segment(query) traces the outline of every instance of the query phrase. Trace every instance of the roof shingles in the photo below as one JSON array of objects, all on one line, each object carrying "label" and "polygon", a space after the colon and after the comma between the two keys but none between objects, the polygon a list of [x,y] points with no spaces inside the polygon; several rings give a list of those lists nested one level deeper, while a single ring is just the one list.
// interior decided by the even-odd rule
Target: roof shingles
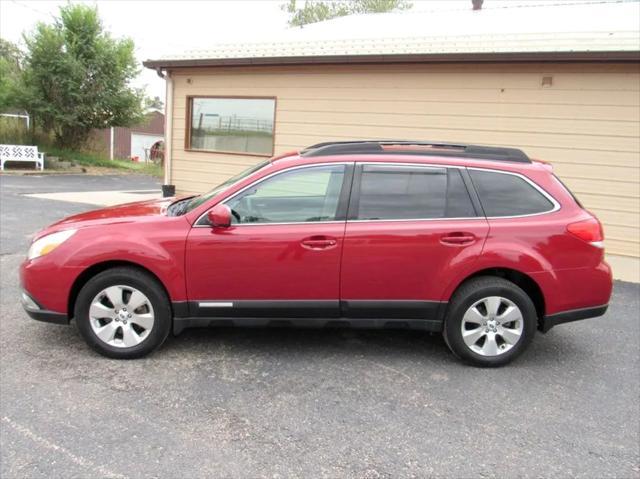
[{"label": "roof shingles", "polygon": [[193,50],[144,62],[145,66],[153,68],[234,64],[255,64],[393,61],[481,61],[502,58],[506,60],[535,60],[584,59],[640,61],[640,2],[611,3],[524,6],[488,9],[478,11],[464,10],[356,15],[287,30],[262,42],[220,44],[204,50]]}]

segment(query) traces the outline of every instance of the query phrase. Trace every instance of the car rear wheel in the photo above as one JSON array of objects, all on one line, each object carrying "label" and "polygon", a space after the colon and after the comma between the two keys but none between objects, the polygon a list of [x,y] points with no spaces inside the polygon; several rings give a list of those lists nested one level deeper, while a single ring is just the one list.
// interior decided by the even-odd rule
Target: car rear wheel
[{"label": "car rear wheel", "polygon": [[455,355],[467,362],[477,366],[492,367],[504,365],[513,360],[524,351],[533,338],[537,324],[537,314],[533,302],[523,290],[513,283],[502,278],[492,277],[479,277],[471,280],[461,286],[452,298],[445,322],[444,335],[446,343]]},{"label": "car rear wheel", "polygon": [[90,346],[99,353],[112,358],[121,359],[132,359],[146,355],[160,346],[169,334],[171,325],[171,311],[169,301],[164,290],[155,278],[141,270],[129,267],[117,267],[103,272],[90,279],[81,290],[76,301],[75,318],[79,331]]}]

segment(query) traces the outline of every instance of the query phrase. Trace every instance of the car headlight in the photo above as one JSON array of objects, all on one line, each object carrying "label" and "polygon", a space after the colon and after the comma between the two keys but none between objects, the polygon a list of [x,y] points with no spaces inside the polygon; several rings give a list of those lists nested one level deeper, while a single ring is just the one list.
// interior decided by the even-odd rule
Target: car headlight
[{"label": "car headlight", "polygon": [[70,238],[77,231],[74,229],[60,231],[47,235],[33,242],[29,249],[27,256],[29,260],[48,254]]}]

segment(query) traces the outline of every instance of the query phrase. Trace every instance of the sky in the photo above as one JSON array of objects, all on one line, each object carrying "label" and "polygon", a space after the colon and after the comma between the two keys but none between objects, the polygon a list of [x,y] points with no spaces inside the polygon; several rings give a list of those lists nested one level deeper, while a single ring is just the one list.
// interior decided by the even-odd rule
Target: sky
[{"label": "sky", "polygon": [[[74,2],[97,6],[105,28],[115,37],[131,37],[136,45],[136,57],[140,61],[192,49],[205,49],[213,44],[243,41],[256,41],[287,28],[288,14],[280,9],[285,0],[103,0],[89,1],[82,0]],[[37,22],[52,22],[60,7],[66,4],[67,0],[0,0],[0,36],[23,47],[22,34],[31,30]],[[154,71],[143,68],[140,62],[141,73],[135,82],[135,86],[144,88],[150,97],[165,98],[165,83]],[[413,9],[418,10],[471,8],[471,0],[413,0]],[[567,3],[576,0],[484,0],[485,7],[503,4],[526,3]]]},{"label": "sky", "polygon": [[[139,61],[161,57],[167,53],[206,47],[213,44],[231,41],[256,39],[287,27],[287,14],[280,9],[278,1],[260,0],[213,1],[173,0],[100,0],[75,2],[97,6],[105,28],[115,37],[131,37],[136,45],[136,56]],[[49,0],[0,0],[0,37],[21,44],[23,32],[30,31],[38,21],[52,22],[59,9],[67,1]],[[160,79],[153,70],[144,69],[141,64],[142,70],[135,86],[145,86],[149,96],[165,97],[164,80]]]}]

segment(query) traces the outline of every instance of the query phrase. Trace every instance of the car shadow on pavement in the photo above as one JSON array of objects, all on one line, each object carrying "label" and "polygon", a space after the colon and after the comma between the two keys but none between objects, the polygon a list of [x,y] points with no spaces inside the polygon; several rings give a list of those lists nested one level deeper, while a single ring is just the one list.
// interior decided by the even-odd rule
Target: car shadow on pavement
[{"label": "car shadow on pavement", "polygon": [[[449,350],[441,334],[410,330],[299,329],[292,328],[200,328],[187,330],[177,337],[170,337],[161,349],[154,354],[161,355],[207,354],[223,347],[228,354],[232,352],[240,356],[244,353],[259,354],[269,357],[284,358],[294,355],[306,357],[317,357],[338,356],[348,361],[349,357],[359,357],[397,359],[408,359],[415,364],[426,363],[461,363]],[[518,360],[517,364],[528,364],[537,369],[562,362],[583,361],[589,357],[588,348],[574,341],[570,333],[559,331],[553,331],[546,334],[537,334],[529,350]]]},{"label": "car shadow on pavement", "polygon": [[[393,329],[379,330],[276,328],[199,328],[189,329],[177,336],[170,335],[164,345],[145,360],[183,358],[188,357],[201,361],[223,349],[228,360],[236,357],[240,362],[248,357],[262,356],[266,359],[273,360],[287,359],[293,356],[301,358],[339,358],[348,361],[350,357],[355,358],[409,360],[414,364],[442,364],[461,363],[448,349],[440,333],[427,333],[422,331]],[[582,344],[568,331],[553,330],[546,334],[537,334],[529,350],[513,364],[526,365],[539,370],[552,364],[586,361],[590,357],[588,345]],[[68,327],[58,327],[44,324],[34,332],[34,340],[42,344],[44,349],[54,347],[60,350],[66,350],[69,355],[89,356],[99,358],[99,354],[88,349],[73,323]]]}]

